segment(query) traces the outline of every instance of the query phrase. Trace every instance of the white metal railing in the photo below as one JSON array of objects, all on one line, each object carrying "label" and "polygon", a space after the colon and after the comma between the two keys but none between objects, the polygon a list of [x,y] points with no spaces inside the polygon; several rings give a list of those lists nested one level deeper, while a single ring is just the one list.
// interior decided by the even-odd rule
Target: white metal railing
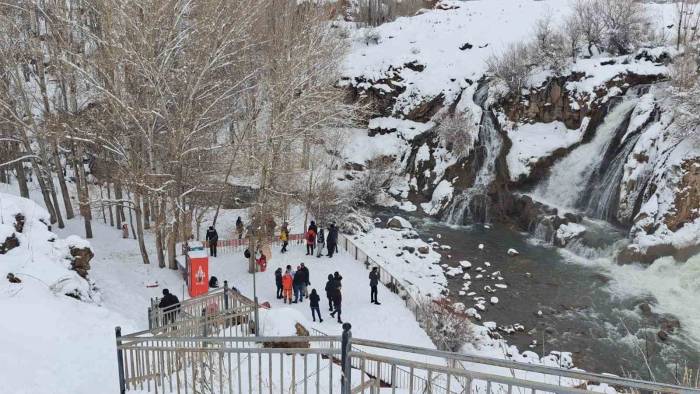
[{"label": "white metal railing", "polygon": [[[620,392],[637,393],[700,394],[700,390],[604,375],[484,358],[390,343],[352,338],[348,324],[342,336],[268,337],[117,337],[118,358],[120,367],[120,381],[124,392],[134,390],[159,393],[297,393],[358,393],[371,392],[377,385],[406,393],[428,393],[439,394],[462,393],[533,393],[537,391],[551,393],[588,393],[601,390],[600,384],[606,384]],[[415,355],[424,356],[426,360],[433,358],[465,361],[542,374],[540,379],[526,379],[490,373],[464,370],[426,361],[415,361]],[[552,383],[543,376],[567,376],[566,384]],[[362,346],[363,351],[356,351],[352,344]],[[405,377],[398,376],[401,370],[409,371]],[[400,356],[388,357],[387,351]]]}]

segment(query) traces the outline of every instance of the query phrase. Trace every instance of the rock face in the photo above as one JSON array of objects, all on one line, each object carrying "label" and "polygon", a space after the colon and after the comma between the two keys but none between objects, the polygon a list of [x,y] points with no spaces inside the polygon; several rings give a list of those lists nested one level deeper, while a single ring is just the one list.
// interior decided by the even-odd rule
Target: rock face
[{"label": "rock face", "polygon": [[71,247],[70,250],[73,260],[71,264],[71,268],[79,274],[82,278],[87,278],[90,267],[90,262],[94,255],[94,254],[90,248],[79,248]]},{"label": "rock face", "polygon": [[684,161],[681,166],[683,173],[682,179],[679,186],[679,192],[675,194],[674,213],[665,217],[665,222],[667,226],[671,231],[675,231],[681,228],[684,224],[692,222],[700,217],[700,156],[694,159]]}]

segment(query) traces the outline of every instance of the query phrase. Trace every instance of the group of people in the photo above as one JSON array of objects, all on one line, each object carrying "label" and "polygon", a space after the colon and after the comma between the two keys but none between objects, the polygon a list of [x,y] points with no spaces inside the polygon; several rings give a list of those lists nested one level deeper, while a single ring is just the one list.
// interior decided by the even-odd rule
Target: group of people
[{"label": "group of people", "polygon": [[[317,247],[317,252],[316,256],[320,258],[323,254],[323,248],[326,247],[327,251],[326,257],[333,257],[333,254],[337,252],[338,228],[334,223],[331,223],[328,228],[328,232],[327,237],[323,228],[319,229],[315,222],[316,221],[311,221],[309,226],[304,236],[306,243],[306,255],[314,256],[314,251]],[[287,224],[285,223],[282,231],[286,231],[286,238],[289,234]],[[286,241],[283,244],[283,252],[286,252]]]},{"label": "group of people", "polygon": [[[294,303],[303,302],[304,297],[308,297],[308,287],[310,284],[310,274],[308,269],[302,262],[295,271],[292,269],[291,265],[287,265],[284,274],[281,267],[275,271],[275,278],[277,290],[277,299],[283,299],[285,303]],[[294,298],[292,301],[292,294]]]}]

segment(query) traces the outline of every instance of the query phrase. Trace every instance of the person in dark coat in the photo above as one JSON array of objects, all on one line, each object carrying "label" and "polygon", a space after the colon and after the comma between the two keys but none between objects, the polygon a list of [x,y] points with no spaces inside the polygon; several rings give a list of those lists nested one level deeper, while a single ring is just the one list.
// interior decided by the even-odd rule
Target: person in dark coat
[{"label": "person in dark coat", "polygon": [[297,267],[297,271],[293,274],[293,285],[294,299],[293,303],[302,302],[304,296],[302,292],[303,286],[305,282],[304,274],[301,270],[301,267]]},{"label": "person in dark coat", "polygon": [[162,293],[163,295],[160,301],[158,307],[162,310],[164,318],[164,325],[174,323],[176,315],[179,310],[179,301],[178,297],[170,293],[168,289],[163,289]]},{"label": "person in dark coat", "polygon": [[277,290],[276,295],[277,299],[282,299],[283,295],[282,294],[283,290],[282,275],[282,269],[283,268],[279,267],[275,270],[275,276],[276,288]]},{"label": "person in dark coat", "polygon": [[312,220],[309,225],[308,230],[313,230],[316,235],[318,233],[318,229],[316,224],[315,221]]},{"label": "person in dark coat", "polygon": [[309,294],[310,305],[312,313],[312,318],[314,322],[316,321],[315,317],[317,313],[319,320],[319,322],[323,322],[323,320],[320,313],[320,305],[319,307],[320,296],[317,294],[316,289],[312,289],[310,296]]},{"label": "person in dark coat", "polygon": [[328,301],[329,307],[329,311],[332,312],[333,310],[333,291],[334,281],[333,276],[334,275],[330,274],[328,276],[328,280],[325,286],[325,289]]},{"label": "person in dark coat", "polygon": [[208,241],[210,249],[210,256],[217,257],[217,250],[218,234],[214,227],[210,226],[206,233],[206,240]]},{"label": "person in dark coat", "polygon": [[218,278],[215,276],[211,276],[209,282],[209,288],[218,288],[219,286],[218,282]]},{"label": "person in dark coat", "polygon": [[237,219],[235,226],[236,227],[236,231],[238,235],[238,240],[242,239],[243,234],[244,230],[244,225],[242,220],[240,216]]},{"label": "person in dark coat", "polygon": [[338,323],[343,323],[341,319],[342,308],[341,307],[342,301],[342,297],[341,286],[342,276],[340,276],[338,272],[335,272],[333,278],[333,293],[332,293],[334,309],[330,314],[333,318],[337,313],[337,319]]},{"label": "person in dark coat", "polygon": [[380,277],[378,267],[373,267],[369,275],[371,294],[371,303],[378,305],[382,305],[378,301],[378,285]]},{"label": "person in dark coat", "polygon": [[331,224],[329,228],[326,245],[328,253],[327,256],[332,257],[336,250],[337,246],[338,230],[335,224]]},{"label": "person in dark coat", "polygon": [[303,281],[301,292],[303,296],[308,297],[308,286],[310,286],[310,274],[309,269],[304,265],[306,264],[302,263],[300,265],[300,270],[303,274],[303,278],[304,282]]}]

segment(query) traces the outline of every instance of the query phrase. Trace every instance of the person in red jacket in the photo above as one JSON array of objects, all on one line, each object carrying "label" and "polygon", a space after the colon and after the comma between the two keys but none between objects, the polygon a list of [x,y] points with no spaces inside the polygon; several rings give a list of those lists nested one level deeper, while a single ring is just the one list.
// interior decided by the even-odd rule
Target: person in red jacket
[{"label": "person in red jacket", "polygon": [[305,238],[306,236],[307,251],[306,255],[314,255],[314,249],[316,241],[316,233],[314,229],[310,227],[306,233]]}]

